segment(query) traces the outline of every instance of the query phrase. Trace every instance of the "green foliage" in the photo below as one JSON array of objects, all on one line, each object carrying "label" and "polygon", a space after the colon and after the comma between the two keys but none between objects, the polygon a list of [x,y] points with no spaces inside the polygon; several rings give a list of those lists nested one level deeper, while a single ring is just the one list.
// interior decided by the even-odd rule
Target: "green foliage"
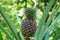
[{"label": "green foliage", "polygon": [[[45,19],[46,19],[47,15],[52,5],[53,5],[54,2],[54,0],[53,1],[51,0],[50,3],[47,5],[47,8],[44,10],[44,13],[40,21],[36,33],[35,33],[35,40],[39,40],[39,39],[42,40],[41,36],[42,37],[42,33],[44,29],[43,28],[42,26],[43,26]],[[38,36],[37,38],[36,36]],[[52,2],[53,2],[53,3]],[[39,37],[40,37],[40,38]]]},{"label": "green foliage", "polygon": [[0,30],[0,40],[3,40],[2,34]]},{"label": "green foliage", "polygon": [[[27,1],[27,5],[25,5],[26,2],[24,0],[16,0],[15,2],[14,0],[9,0],[7,1],[7,0],[0,0],[0,40],[25,40],[24,37],[22,35],[20,30],[20,24],[22,19],[23,19],[23,17],[26,17],[23,15],[23,16],[21,16],[19,15],[19,16],[15,16],[19,14],[22,14],[22,13],[19,13],[21,8],[25,8],[25,6],[31,7],[31,9],[34,3],[34,1],[31,1],[29,0]],[[34,37],[34,40],[59,40],[60,38],[59,37],[60,37],[60,31],[59,30],[60,30],[59,26],[60,27],[60,24],[59,23],[60,23],[59,19],[60,20],[60,14],[57,13],[60,12],[60,4],[57,4],[56,8],[53,8],[53,10],[51,11],[52,13],[47,21],[46,24],[45,21],[48,14],[52,6],[54,4],[55,0],[49,0],[49,2],[47,3],[47,6],[46,9],[43,9],[44,10],[44,12],[43,11],[40,11],[42,7],[41,8],[40,7],[38,8],[38,6],[40,6],[40,3],[44,3],[44,1],[42,2],[42,0],[38,0],[39,5],[37,5],[37,7],[36,7],[37,9],[36,9],[36,15],[33,16],[37,16],[35,18],[37,22],[38,25],[37,27],[37,29]],[[49,38],[53,37],[52,39]],[[41,15],[41,12],[42,12],[42,15]],[[50,22],[51,22],[51,25],[50,25]],[[3,38],[5,37],[6,39]],[[38,9],[40,9],[39,11]],[[30,13],[29,10],[28,11]],[[5,37],[5,35],[7,36]],[[58,1],[58,2],[60,2]],[[43,16],[41,17],[41,16]],[[5,34],[3,35],[3,34]],[[55,34],[57,34],[55,35]],[[32,2],[33,2],[33,3]],[[43,6],[44,7],[44,6]],[[36,18],[37,17],[37,18]],[[20,19],[19,18],[20,18]],[[52,21],[52,22],[51,21]],[[3,36],[4,36],[4,37]]]},{"label": "green foliage", "polygon": [[[6,34],[9,39],[10,40],[14,40],[10,37],[12,36],[8,34],[8,33],[0,23],[0,29]],[[2,37],[2,36],[1,35],[1,37]]]}]

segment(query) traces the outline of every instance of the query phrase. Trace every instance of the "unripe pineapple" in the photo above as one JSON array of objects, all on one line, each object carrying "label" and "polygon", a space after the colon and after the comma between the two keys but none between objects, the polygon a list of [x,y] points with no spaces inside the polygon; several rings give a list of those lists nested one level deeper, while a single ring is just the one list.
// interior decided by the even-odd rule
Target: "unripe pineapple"
[{"label": "unripe pineapple", "polygon": [[36,30],[36,22],[34,18],[34,15],[36,11],[30,8],[26,8],[25,10],[25,14],[26,18],[24,18],[24,19],[21,23],[21,29],[22,35],[26,38],[34,37],[33,36]]}]

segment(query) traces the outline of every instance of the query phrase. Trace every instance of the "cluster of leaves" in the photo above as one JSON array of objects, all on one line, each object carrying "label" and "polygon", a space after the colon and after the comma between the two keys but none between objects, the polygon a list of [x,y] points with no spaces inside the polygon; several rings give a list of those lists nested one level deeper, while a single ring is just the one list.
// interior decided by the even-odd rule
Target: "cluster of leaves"
[{"label": "cluster of leaves", "polygon": [[[20,30],[20,25],[18,24],[19,22],[17,21],[16,14],[19,14],[19,11],[22,8],[26,6],[25,3],[26,1],[23,0],[21,1],[19,0],[14,1],[14,0],[2,0],[0,1],[0,5],[1,7],[0,7],[0,40],[24,40],[24,38],[23,37],[21,37],[21,35],[20,36],[18,32]],[[41,9],[41,8],[43,9],[42,7],[40,7],[40,4],[39,3],[43,3],[43,1],[42,0],[38,0],[38,3],[39,5],[38,5],[36,10],[37,10],[37,14],[36,14],[37,17],[36,19],[37,21],[38,26],[34,37],[34,40],[42,40],[43,39],[43,40],[49,40],[50,37],[50,40],[54,39],[53,40],[55,40],[60,37],[60,36],[58,36],[60,33],[59,31],[60,31],[59,25],[60,26],[58,21],[60,17],[60,14],[58,14],[58,11],[60,11],[60,4],[57,5],[56,9],[54,9],[54,11],[52,12],[52,15],[50,16],[49,20],[45,23],[45,20],[49,12],[49,10],[51,9],[51,6],[53,5],[55,0],[51,0],[51,1],[50,0],[45,10],[45,8],[42,16],[41,13],[42,11],[40,12],[40,10],[39,9]],[[27,4],[28,6],[30,6],[30,7],[33,6],[33,4],[32,1],[29,0]],[[51,25],[49,26],[50,23],[52,21]],[[24,16],[20,17],[21,18]],[[51,39],[52,36],[53,38]],[[58,16],[56,17],[56,15]],[[18,36],[17,33],[18,33]],[[21,2],[19,3],[19,2]],[[20,13],[21,14],[21,13]],[[57,14],[58,14],[58,15]],[[41,15],[41,16],[40,15]],[[21,21],[20,21],[21,22]],[[52,33],[51,32],[52,32]],[[50,34],[51,33],[51,34]],[[56,35],[56,36],[55,36]]]}]

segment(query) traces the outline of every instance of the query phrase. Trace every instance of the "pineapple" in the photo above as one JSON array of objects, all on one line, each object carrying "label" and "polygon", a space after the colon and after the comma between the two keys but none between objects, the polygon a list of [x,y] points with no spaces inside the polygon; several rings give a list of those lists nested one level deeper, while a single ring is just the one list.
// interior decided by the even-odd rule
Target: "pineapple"
[{"label": "pineapple", "polygon": [[24,18],[24,19],[21,23],[21,29],[22,35],[26,38],[28,38],[33,37],[36,30],[36,22],[34,18],[34,15],[36,11],[31,8],[26,8],[24,13],[25,13],[26,18]]}]

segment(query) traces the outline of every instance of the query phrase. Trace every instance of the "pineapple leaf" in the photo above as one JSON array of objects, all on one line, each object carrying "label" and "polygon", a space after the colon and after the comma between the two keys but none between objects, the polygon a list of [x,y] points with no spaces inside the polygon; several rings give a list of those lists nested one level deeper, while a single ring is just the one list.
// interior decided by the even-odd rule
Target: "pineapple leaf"
[{"label": "pineapple leaf", "polygon": [[43,35],[43,38],[45,34],[44,33],[46,29],[46,27],[47,29],[50,23],[53,18],[53,15],[54,17],[57,12],[60,6],[57,6],[57,7],[52,14],[46,24],[46,26],[44,26],[41,32],[41,35]]},{"label": "pineapple leaf", "polygon": [[4,11],[4,10],[0,5],[0,12],[3,17],[7,23],[11,30],[13,34],[16,39],[16,40],[20,40],[19,39],[17,35],[17,29],[16,31],[15,27],[9,17]]},{"label": "pineapple leaf", "polygon": [[13,40],[13,38],[8,34],[7,30],[5,30],[3,26],[0,24],[0,29],[6,34],[9,39],[9,40]]},{"label": "pineapple leaf", "polygon": [[47,6],[47,7],[44,11],[43,15],[38,25],[34,38],[34,40],[42,40],[42,37],[39,37],[42,35],[40,34],[41,32],[40,33],[42,26],[44,23],[47,16],[50,9],[54,3],[55,0],[51,0]]}]

